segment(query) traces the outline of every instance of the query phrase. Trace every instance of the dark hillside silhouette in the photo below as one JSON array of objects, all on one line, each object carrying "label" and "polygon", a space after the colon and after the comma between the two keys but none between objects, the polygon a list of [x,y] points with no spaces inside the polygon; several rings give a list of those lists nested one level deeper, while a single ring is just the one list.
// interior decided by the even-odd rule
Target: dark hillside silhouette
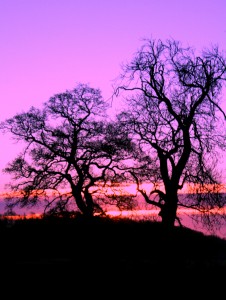
[{"label": "dark hillside silhouette", "polygon": [[205,235],[188,229],[176,227],[170,233],[166,233],[161,223],[146,221],[137,222],[127,219],[113,219],[96,217],[89,219],[79,216],[75,218],[58,218],[52,217],[41,219],[18,220],[13,224],[2,221],[0,230],[1,238],[1,269],[5,281],[12,284],[19,283],[20,289],[25,290],[30,287],[38,293],[46,291],[54,293],[63,292],[67,294],[73,291],[74,295],[83,290],[84,295],[89,295],[92,288],[92,295],[96,295],[101,291],[100,297],[109,293],[116,295],[132,295],[139,292],[138,296],[143,297],[150,294],[157,295],[165,286],[170,294],[174,292],[179,288],[187,290],[185,295],[191,295],[202,291],[202,296],[214,290],[216,294],[222,292],[223,284],[226,274],[226,241],[218,238]]}]

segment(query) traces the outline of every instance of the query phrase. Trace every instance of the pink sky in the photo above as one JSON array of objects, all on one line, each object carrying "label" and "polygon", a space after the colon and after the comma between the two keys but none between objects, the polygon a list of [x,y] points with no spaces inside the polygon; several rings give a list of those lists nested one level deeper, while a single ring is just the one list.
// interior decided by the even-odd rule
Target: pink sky
[{"label": "pink sky", "polygon": [[[141,38],[174,38],[199,49],[211,44],[217,44],[226,51],[226,0],[220,0],[209,1],[203,0],[192,0],[188,1],[174,0],[116,0],[112,1],[100,0],[0,0],[0,79],[1,105],[0,122],[16,114],[29,109],[32,105],[38,107],[52,95],[73,88],[77,82],[88,83],[93,87],[101,89],[104,97],[107,99],[111,96],[113,80],[119,75],[121,63],[129,61],[133,53],[142,45]],[[20,148],[11,141],[9,136],[4,136],[0,133],[1,144],[0,151],[0,170],[15,157]],[[0,174],[0,191],[9,179],[6,175]]]}]

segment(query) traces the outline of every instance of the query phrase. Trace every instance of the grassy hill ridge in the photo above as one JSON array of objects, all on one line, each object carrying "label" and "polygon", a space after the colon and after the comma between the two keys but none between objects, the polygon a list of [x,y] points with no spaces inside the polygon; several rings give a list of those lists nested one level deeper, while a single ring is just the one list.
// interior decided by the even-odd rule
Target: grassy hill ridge
[{"label": "grassy hill ridge", "polygon": [[74,261],[79,257],[84,256],[88,260],[95,257],[115,260],[119,259],[123,260],[127,259],[136,260],[163,260],[170,257],[175,259],[184,260],[197,260],[205,262],[216,261],[226,261],[226,240],[213,236],[207,236],[202,233],[186,228],[175,227],[172,232],[165,232],[160,223],[151,221],[136,221],[128,219],[114,219],[97,217],[88,220],[81,217],[74,218],[76,219],[63,218],[27,219],[18,220],[10,225],[6,222],[2,222],[0,230],[2,241],[6,241],[2,249],[5,253],[5,258],[16,263],[28,260],[36,262],[40,260],[62,259]]},{"label": "grassy hill ridge", "polygon": [[36,288],[40,281],[44,284],[53,279],[55,287],[74,286],[78,288],[83,284],[93,285],[94,291],[101,284],[102,288],[112,289],[112,285],[119,292],[123,286],[124,291],[128,292],[128,287],[135,287],[139,284],[141,289],[157,288],[173,282],[172,289],[175,284],[187,288],[191,281],[195,283],[205,282],[205,286],[224,287],[226,276],[226,240],[213,236],[207,236],[202,233],[186,228],[175,227],[173,231],[167,232],[162,228],[161,223],[149,221],[137,221],[126,219],[95,218],[91,219],[85,219],[80,216],[74,219],[63,218],[29,219],[17,220],[13,225],[3,221],[0,225],[1,243],[0,255],[1,261],[1,267],[6,266],[5,271],[9,274],[7,278],[15,282],[22,281]]}]

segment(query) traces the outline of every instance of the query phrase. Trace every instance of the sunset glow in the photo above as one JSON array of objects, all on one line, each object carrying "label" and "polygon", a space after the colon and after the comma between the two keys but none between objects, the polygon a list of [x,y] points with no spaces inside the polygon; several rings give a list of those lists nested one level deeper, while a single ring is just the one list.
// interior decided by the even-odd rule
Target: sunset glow
[{"label": "sunset glow", "polygon": [[[133,210],[107,210],[106,213],[107,216],[113,217],[141,219],[145,219],[150,217],[154,217],[158,216],[160,210],[156,209],[135,209]],[[26,218],[24,219],[40,218],[42,217],[42,213],[27,213],[29,214],[19,215],[12,215],[2,216],[2,218],[6,218],[10,220],[14,220],[21,219]],[[192,209],[186,208],[179,208],[177,211],[178,216],[181,215],[201,215],[200,211]],[[208,212],[211,214],[222,214],[222,215],[226,214],[226,208],[223,208],[219,209],[213,209]]]},{"label": "sunset glow", "polygon": [[[226,46],[225,25],[225,1],[220,0],[212,1],[198,1],[192,0],[187,2],[176,0],[172,2],[146,1],[111,1],[95,0],[73,1],[69,0],[63,1],[16,1],[1,1],[0,7],[1,47],[0,52],[2,60],[0,79],[0,85],[2,98],[1,115],[1,121],[23,111],[27,111],[32,106],[39,107],[54,94],[74,87],[76,82],[90,83],[90,85],[101,89],[106,100],[110,100],[114,91],[112,87],[114,79],[119,75],[122,63],[128,61],[140,46],[143,38],[153,37],[159,39],[174,38],[184,43],[200,48],[213,44],[219,44],[224,50]],[[8,136],[1,133],[0,169],[5,168],[7,163],[12,160],[23,147],[23,145],[16,143]],[[6,174],[1,174],[0,190],[4,190],[11,178]],[[111,102],[111,111],[113,115],[119,109],[119,104],[116,100]]]},{"label": "sunset glow", "polygon": [[[225,87],[221,90],[225,66],[223,57],[226,47],[225,18],[226,3],[222,0],[210,1],[199,0],[166,2],[156,1],[118,1],[91,0],[77,1],[70,0],[48,1],[12,0],[0,2],[0,14],[1,62],[0,84],[2,100],[1,114],[0,183],[0,199],[8,198],[9,215],[5,217],[12,221],[21,218],[40,218],[43,207],[48,202],[48,209],[71,210],[79,208],[84,215],[94,214],[94,202],[111,217],[120,218],[148,218],[156,220],[168,218],[169,224],[173,224],[178,198],[182,207],[200,207],[200,211],[186,208],[178,208],[177,216],[198,215],[203,207],[223,207],[224,197],[207,197],[203,200],[203,194],[218,196],[218,193],[226,193],[226,163],[221,151],[225,149],[223,124],[226,110]],[[89,106],[85,89],[79,95],[78,83],[90,86],[95,92]],[[226,215],[225,207],[219,210],[214,208],[208,213]],[[211,185],[204,182],[214,182],[219,178],[216,171],[222,174],[221,184]],[[197,200],[182,195],[198,194]],[[7,190],[11,181],[14,192]],[[186,184],[186,182],[202,182],[203,184]],[[216,145],[219,156],[212,151]],[[201,52],[209,48],[208,55]],[[100,114],[104,123],[99,124]],[[111,122],[117,116],[119,122]],[[32,206],[38,203],[40,199],[40,207]],[[133,147],[129,140],[132,135]],[[133,94],[139,90],[140,96]],[[125,99],[130,100],[125,107]],[[158,205],[161,209],[161,218],[159,212]],[[218,111],[223,118],[218,117]],[[133,166],[128,165],[132,160]]]}]

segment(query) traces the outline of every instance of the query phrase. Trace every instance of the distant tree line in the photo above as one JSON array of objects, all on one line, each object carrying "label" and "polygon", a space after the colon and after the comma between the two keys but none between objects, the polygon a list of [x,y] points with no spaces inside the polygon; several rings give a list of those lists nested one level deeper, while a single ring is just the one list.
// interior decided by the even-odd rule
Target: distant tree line
[{"label": "distant tree line", "polygon": [[[97,213],[104,214],[106,205],[115,205],[122,209],[133,207],[133,197],[113,191],[123,183],[136,183],[137,191],[150,206],[158,208],[164,227],[173,228],[176,220],[181,223],[177,212],[179,207],[196,209],[204,216],[204,221],[214,224],[212,210],[222,209],[226,203],[226,198],[221,189],[224,183],[217,167],[219,152],[224,151],[226,146],[225,114],[222,104],[223,89],[226,78],[226,58],[216,45],[197,54],[192,47],[183,47],[180,42],[171,39],[166,41],[147,39],[128,64],[124,65],[113,93],[113,100],[117,98],[118,104],[122,109],[112,122],[107,115],[107,103],[103,98],[100,90],[81,83],[77,84],[74,89],[52,96],[40,109],[32,107],[26,112],[18,114],[0,124],[2,132],[10,133],[18,141],[25,144],[24,150],[2,170],[12,176],[12,182],[8,184],[11,192],[6,200],[8,209],[15,207],[34,207],[41,201],[45,205],[44,214],[62,214],[74,212],[75,206],[84,216],[91,217]],[[186,184],[191,188],[190,192],[184,199],[177,196]],[[152,189],[149,193],[141,187],[144,182],[150,184]],[[213,215],[218,218],[225,218],[225,214]]]}]

